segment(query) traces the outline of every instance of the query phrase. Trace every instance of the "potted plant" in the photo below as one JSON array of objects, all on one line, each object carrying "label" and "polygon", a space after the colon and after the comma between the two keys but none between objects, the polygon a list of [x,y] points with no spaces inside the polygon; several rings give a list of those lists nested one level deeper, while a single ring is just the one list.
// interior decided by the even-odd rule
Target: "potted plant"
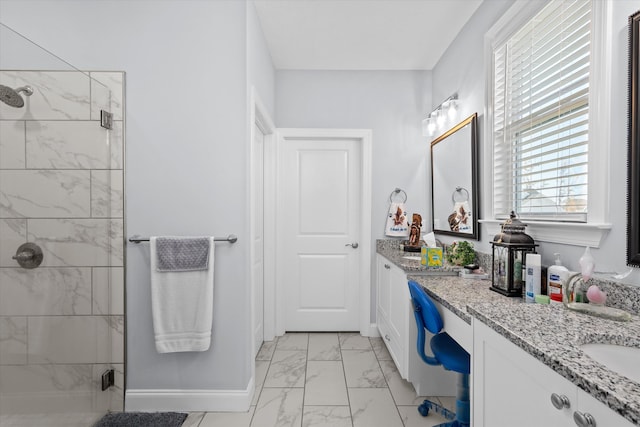
[{"label": "potted plant", "polygon": [[467,241],[459,241],[461,242],[454,241],[449,247],[446,254],[446,258],[449,263],[460,266],[474,264],[476,260],[476,254],[474,249],[473,244]]}]

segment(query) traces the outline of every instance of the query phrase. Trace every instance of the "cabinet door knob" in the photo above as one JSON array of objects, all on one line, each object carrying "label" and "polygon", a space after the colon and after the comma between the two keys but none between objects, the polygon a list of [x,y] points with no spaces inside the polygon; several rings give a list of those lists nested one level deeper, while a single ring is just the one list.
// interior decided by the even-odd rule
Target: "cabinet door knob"
[{"label": "cabinet door knob", "polygon": [[596,422],[594,418],[591,414],[587,413],[583,413],[578,411],[575,411],[573,416],[574,420],[575,423],[580,427],[596,427]]},{"label": "cabinet door knob", "polygon": [[561,410],[564,408],[570,408],[570,402],[567,396],[563,395],[559,395],[555,393],[551,393],[551,401],[553,405],[556,409]]},{"label": "cabinet door knob", "polygon": [[389,336],[387,333],[384,337],[386,340],[390,342],[391,341]]},{"label": "cabinet door knob", "polygon": [[391,268],[389,264],[384,264],[385,269],[390,269]]}]

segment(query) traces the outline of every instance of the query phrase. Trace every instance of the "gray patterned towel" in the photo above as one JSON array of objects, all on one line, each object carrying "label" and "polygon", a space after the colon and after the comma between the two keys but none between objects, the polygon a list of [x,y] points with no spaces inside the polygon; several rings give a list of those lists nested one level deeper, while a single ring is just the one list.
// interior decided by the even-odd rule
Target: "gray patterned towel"
[{"label": "gray patterned towel", "polygon": [[157,271],[165,272],[174,271],[195,271],[208,269],[210,246],[211,237],[158,237],[156,241],[157,265]]}]

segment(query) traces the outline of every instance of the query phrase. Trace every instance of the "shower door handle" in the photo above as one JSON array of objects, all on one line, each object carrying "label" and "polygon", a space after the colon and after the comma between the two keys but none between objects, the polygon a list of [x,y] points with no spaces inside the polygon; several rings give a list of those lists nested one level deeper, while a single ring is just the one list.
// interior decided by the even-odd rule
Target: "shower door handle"
[{"label": "shower door handle", "polygon": [[32,269],[38,267],[42,263],[43,259],[43,253],[40,247],[34,243],[23,243],[18,249],[16,253],[12,258],[16,260],[21,267],[28,269]]}]

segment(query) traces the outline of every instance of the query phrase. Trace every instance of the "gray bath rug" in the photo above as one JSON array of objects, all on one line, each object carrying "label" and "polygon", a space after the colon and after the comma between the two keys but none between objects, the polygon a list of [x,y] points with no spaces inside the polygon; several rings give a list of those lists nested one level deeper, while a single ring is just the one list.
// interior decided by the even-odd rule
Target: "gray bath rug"
[{"label": "gray bath rug", "polygon": [[111,413],[106,415],[97,422],[93,427],[181,427],[188,415],[187,413],[167,412],[157,412],[153,413],[137,412],[123,412],[121,413]]}]

